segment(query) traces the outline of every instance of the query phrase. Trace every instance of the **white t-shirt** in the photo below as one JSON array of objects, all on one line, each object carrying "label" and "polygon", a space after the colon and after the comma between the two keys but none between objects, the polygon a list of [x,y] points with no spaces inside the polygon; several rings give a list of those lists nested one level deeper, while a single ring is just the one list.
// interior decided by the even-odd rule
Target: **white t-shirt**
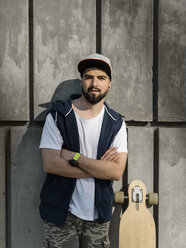
[{"label": "white t-shirt", "polygon": [[[76,186],[74,191],[72,197],[69,208],[69,211],[76,216],[82,219],[87,220],[93,220],[99,217],[95,206],[95,182],[94,178],[81,178],[76,180]],[[85,119],[81,117],[76,113],[75,114],[76,119],[78,128],[79,135],[80,149],[80,153],[89,158],[96,159],[97,157],[97,150],[101,128],[105,109],[104,106],[102,110],[95,118],[89,119]],[[40,148],[47,148],[61,150],[63,143],[63,139],[55,123],[51,114],[48,114],[43,130],[40,144]],[[115,137],[113,142],[111,146],[116,147],[118,152],[127,152],[127,139],[126,126],[124,121],[121,128]]]}]

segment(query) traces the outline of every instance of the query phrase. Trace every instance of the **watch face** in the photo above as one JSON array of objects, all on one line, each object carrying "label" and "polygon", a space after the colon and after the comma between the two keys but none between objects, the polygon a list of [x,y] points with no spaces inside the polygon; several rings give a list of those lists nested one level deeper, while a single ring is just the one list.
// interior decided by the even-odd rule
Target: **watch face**
[{"label": "watch face", "polygon": [[78,166],[78,162],[75,160],[71,159],[69,162],[71,166],[76,167]]}]

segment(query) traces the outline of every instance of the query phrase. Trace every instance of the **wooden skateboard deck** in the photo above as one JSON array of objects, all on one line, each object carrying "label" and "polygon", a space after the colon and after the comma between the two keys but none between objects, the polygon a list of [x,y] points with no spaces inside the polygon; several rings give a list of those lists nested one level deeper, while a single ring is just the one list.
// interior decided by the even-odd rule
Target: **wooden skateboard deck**
[{"label": "wooden skateboard deck", "polygon": [[143,182],[139,180],[134,180],[129,186],[128,194],[129,198],[129,203],[128,207],[122,216],[120,221],[119,236],[119,248],[155,248],[156,246],[155,223],[153,217],[149,211],[146,206],[146,188]]}]

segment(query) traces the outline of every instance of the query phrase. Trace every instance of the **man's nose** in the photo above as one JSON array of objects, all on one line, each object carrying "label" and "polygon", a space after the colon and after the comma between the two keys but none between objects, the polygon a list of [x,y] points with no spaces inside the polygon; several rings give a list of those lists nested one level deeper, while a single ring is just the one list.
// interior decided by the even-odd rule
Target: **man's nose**
[{"label": "man's nose", "polygon": [[94,77],[92,78],[92,82],[91,82],[93,86],[96,86],[97,84],[97,79],[98,78]]}]

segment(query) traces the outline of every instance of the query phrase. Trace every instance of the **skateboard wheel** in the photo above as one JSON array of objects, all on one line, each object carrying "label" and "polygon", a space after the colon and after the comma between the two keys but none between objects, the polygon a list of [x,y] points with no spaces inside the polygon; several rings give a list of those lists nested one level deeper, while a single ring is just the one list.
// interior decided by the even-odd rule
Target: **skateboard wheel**
[{"label": "skateboard wheel", "polygon": [[156,193],[149,193],[148,196],[148,204],[151,205],[158,205],[158,194]]},{"label": "skateboard wheel", "polygon": [[120,191],[122,192],[117,192],[115,193],[115,197],[114,202],[117,203],[124,203],[124,192]]}]

